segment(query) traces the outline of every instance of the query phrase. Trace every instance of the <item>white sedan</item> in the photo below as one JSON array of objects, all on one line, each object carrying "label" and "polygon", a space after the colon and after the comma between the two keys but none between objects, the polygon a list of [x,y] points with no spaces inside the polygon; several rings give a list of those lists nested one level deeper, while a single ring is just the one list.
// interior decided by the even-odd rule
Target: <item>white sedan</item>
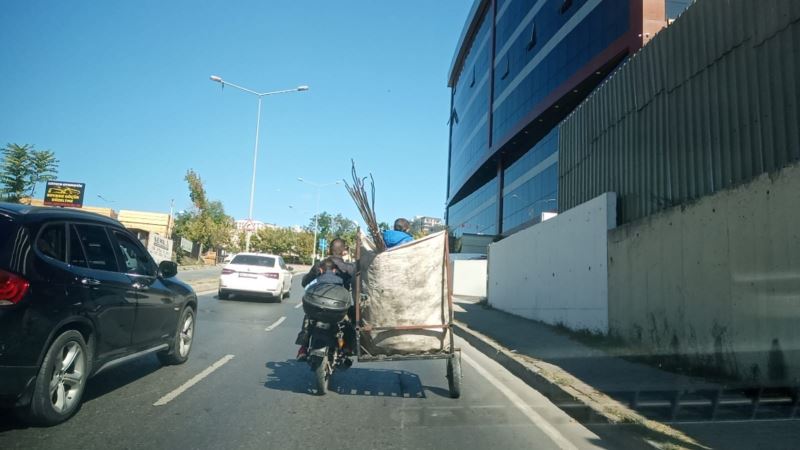
[{"label": "white sedan", "polygon": [[218,295],[219,299],[228,299],[231,294],[254,295],[267,295],[280,300],[289,294],[291,288],[292,272],[280,256],[256,253],[238,253],[221,271]]}]

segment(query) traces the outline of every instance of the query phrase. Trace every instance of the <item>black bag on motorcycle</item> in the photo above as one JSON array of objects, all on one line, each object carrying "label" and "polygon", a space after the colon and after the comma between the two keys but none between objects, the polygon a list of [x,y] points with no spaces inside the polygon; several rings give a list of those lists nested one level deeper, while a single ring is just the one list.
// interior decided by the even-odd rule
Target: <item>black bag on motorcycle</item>
[{"label": "black bag on motorcycle", "polygon": [[351,305],[352,299],[350,291],[340,285],[334,284],[317,284],[308,288],[302,299],[304,311],[308,317],[314,320],[330,323],[337,323],[344,320]]}]

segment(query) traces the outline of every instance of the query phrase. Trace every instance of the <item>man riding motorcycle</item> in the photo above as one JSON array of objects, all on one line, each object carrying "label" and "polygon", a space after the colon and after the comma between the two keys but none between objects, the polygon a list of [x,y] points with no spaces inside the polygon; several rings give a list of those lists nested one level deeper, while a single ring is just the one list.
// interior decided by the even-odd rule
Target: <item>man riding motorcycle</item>
[{"label": "man riding motorcycle", "polygon": [[[330,243],[330,256],[324,260],[320,261],[314,265],[301,281],[301,285],[305,288],[315,281],[319,284],[339,284],[349,291],[355,272],[355,265],[344,261],[343,257],[346,252],[346,244],[344,240],[337,238]],[[308,332],[308,317],[304,315],[301,331],[299,332],[295,343],[300,346],[297,356],[297,360],[303,361],[307,358],[309,333]]]}]

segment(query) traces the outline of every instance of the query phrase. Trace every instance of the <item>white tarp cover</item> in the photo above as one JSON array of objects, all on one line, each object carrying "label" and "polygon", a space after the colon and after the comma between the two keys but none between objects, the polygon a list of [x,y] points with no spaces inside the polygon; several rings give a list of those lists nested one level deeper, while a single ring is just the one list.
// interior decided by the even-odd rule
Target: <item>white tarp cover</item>
[{"label": "white tarp cover", "polygon": [[[448,289],[446,251],[447,233],[443,231],[412,242],[395,247],[376,255],[375,247],[371,239],[361,234],[361,252],[360,257],[362,280],[362,291],[367,297],[361,304],[362,316],[367,324],[373,327],[394,327],[408,325],[434,325],[447,324],[451,313],[448,308]],[[372,355],[411,354],[439,352],[449,350],[449,337],[443,328],[436,329],[371,331],[362,333],[362,347]]]}]

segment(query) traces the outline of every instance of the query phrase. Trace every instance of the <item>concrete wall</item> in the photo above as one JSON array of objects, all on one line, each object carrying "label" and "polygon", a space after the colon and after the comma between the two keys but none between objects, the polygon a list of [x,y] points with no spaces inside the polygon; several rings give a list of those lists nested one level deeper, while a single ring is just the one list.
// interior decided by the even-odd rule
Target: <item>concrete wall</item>
[{"label": "concrete wall", "polygon": [[170,214],[139,211],[123,210],[119,211],[118,220],[127,228],[139,229],[153,233],[157,233],[163,236],[169,236]]},{"label": "concrete wall", "polygon": [[764,175],[747,184],[706,197],[692,204],[671,209],[609,231],[609,323],[611,332],[654,353],[677,355],[692,363],[747,379],[786,380],[800,378],[800,166],[795,165],[768,176]]},{"label": "concrete wall", "polygon": [[561,323],[573,329],[587,329],[606,332],[608,313],[607,231],[616,225],[616,194],[607,193],[569,210],[551,219],[519,232],[489,246],[488,266],[489,270],[488,300],[491,305],[506,312],[552,324]]},{"label": "concrete wall", "polygon": [[476,297],[486,298],[487,285],[487,260],[451,260],[453,279],[453,295],[459,296]]}]

